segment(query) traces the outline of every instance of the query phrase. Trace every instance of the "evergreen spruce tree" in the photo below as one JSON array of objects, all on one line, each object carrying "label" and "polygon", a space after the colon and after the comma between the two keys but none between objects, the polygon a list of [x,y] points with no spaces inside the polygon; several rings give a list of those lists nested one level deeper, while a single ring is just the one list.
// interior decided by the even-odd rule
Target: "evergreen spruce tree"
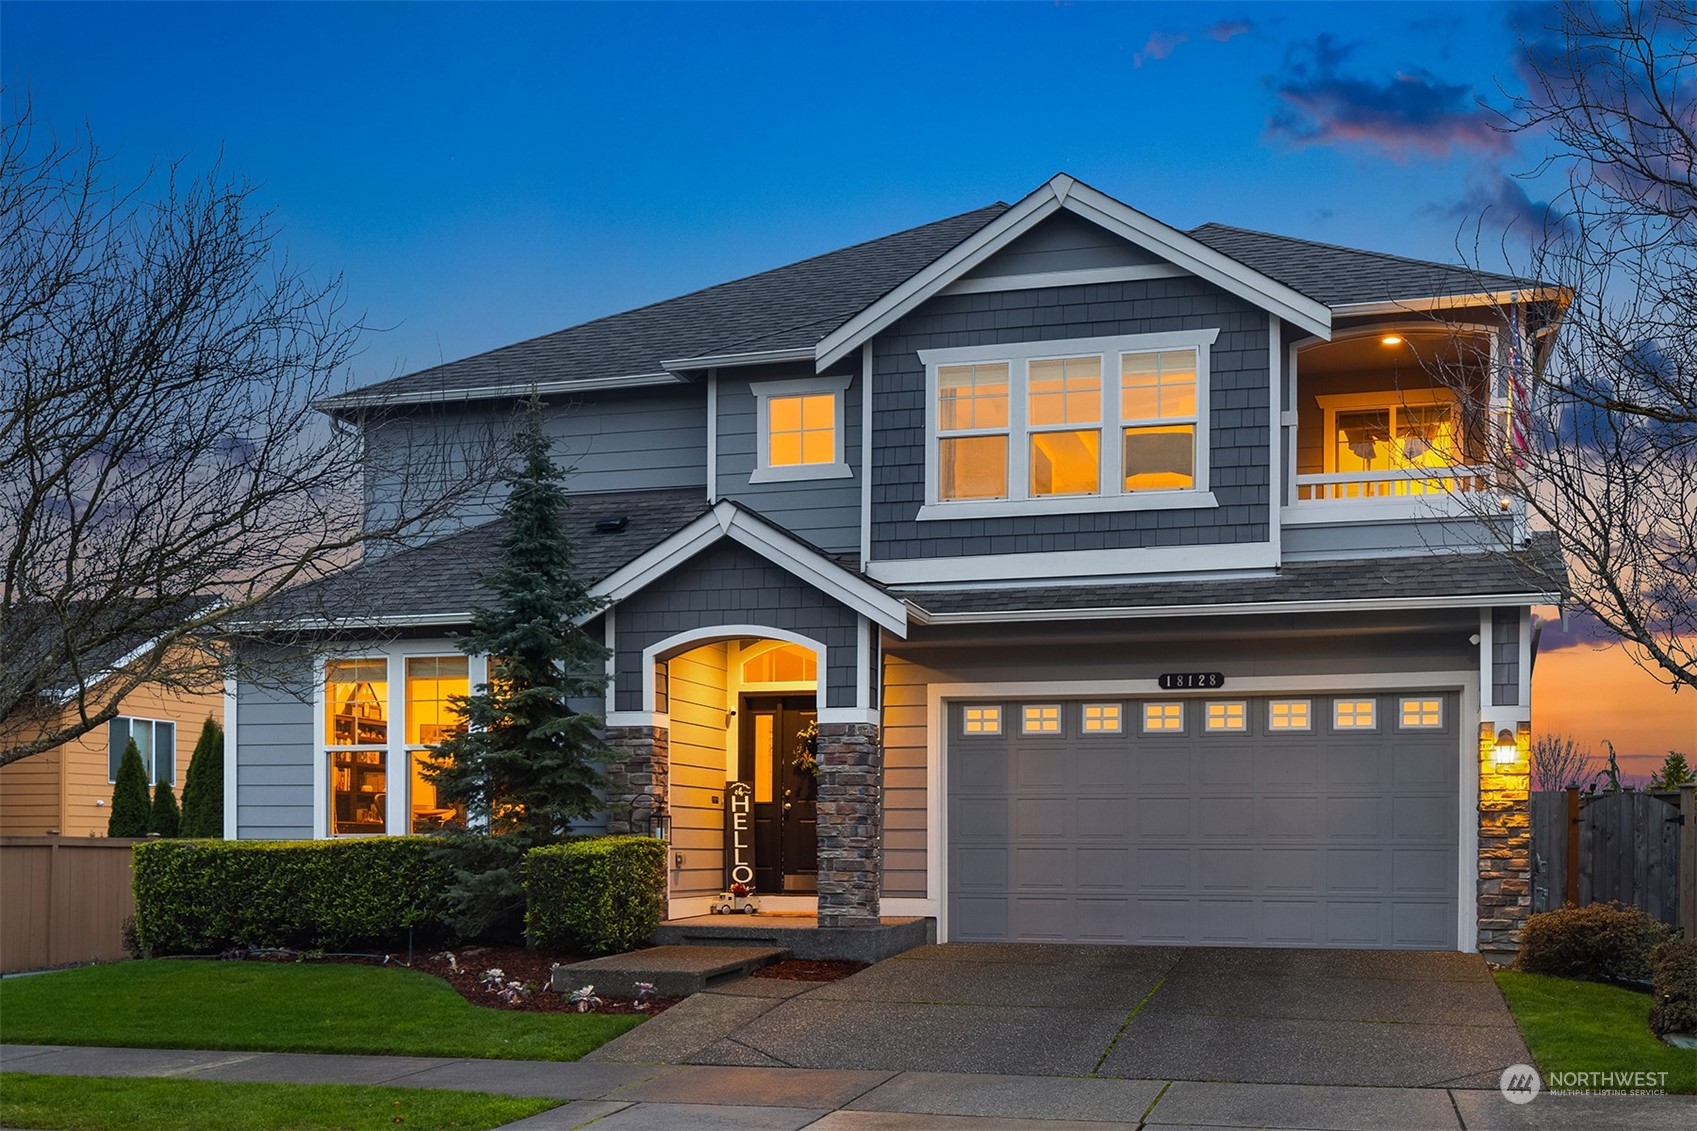
[{"label": "evergreen spruce tree", "polygon": [[450,922],[462,936],[518,937],[524,904],[519,865],[529,849],[567,839],[574,819],[588,816],[600,806],[595,790],[603,781],[592,764],[607,757],[596,731],[600,718],[573,710],[569,702],[602,695],[606,648],[581,629],[574,619],[599,608],[577,571],[560,520],[568,502],[541,426],[541,403],[533,397],[513,445],[521,466],[507,482],[500,567],[482,579],[495,598],[491,607],[474,610],[471,631],[459,642],[463,652],[490,656],[489,680],[462,702],[468,728],[438,746],[439,767],[428,770],[442,802],[464,807],[466,825],[442,832],[457,878],[447,894]]},{"label": "evergreen spruce tree", "polygon": [[174,838],[179,835],[180,813],[170,782],[161,780],[154,790],[147,831],[163,838]]},{"label": "evergreen spruce tree", "polygon": [[126,745],[115,782],[108,827],[108,835],[114,837],[143,837],[149,832],[151,805],[146,769],[133,737]]},{"label": "evergreen spruce tree", "polygon": [[183,788],[180,836],[198,838],[222,838],[224,831],[223,805],[224,731],[215,719],[207,717],[192,755]]}]

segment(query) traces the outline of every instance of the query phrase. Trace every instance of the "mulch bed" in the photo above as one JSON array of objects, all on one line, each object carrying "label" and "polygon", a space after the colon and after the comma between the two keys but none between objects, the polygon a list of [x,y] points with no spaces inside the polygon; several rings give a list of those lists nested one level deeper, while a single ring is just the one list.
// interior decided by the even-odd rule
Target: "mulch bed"
[{"label": "mulch bed", "polygon": [[[502,946],[464,946],[451,951],[418,951],[413,954],[411,969],[442,979],[465,999],[478,1006],[514,1011],[574,1013],[581,1011],[566,995],[548,989],[553,965],[581,961],[584,956],[536,951],[522,947]],[[866,968],[865,962],[787,959],[755,971],[754,977],[823,982],[836,981]],[[654,1015],[684,999],[672,997],[653,997],[640,1004],[629,999],[605,998],[588,1013]],[[482,981],[485,971],[498,968],[507,982],[525,983],[532,989],[528,996],[512,1001],[504,1001]],[[382,955],[328,955],[305,960],[368,965],[383,964]],[[292,951],[265,951],[247,955],[247,960],[293,962],[303,958]],[[405,953],[388,954],[388,963],[404,964]]]}]

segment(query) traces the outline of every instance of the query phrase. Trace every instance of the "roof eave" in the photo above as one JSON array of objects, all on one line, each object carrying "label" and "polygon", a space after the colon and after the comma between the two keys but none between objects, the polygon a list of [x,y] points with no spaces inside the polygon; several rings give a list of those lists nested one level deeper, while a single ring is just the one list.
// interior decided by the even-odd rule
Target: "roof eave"
[{"label": "roof eave", "polygon": [[461,389],[435,389],[377,394],[347,393],[313,402],[312,408],[332,416],[357,415],[360,411],[428,404],[461,403],[483,400],[513,399],[567,392],[611,391],[688,383],[686,378],[669,370],[660,372],[584,379],[572,379],[479,386]]},{"label": "roof eave", "polygon": [[911,617],[920,624],[981,624],[1078,620],[1145,619],[1176,617],[1255,615],[1259,614],[1394,611],[1561,603],[1561,595],[1547,592],[1527,591],[1506,593],[1372,599],[1347,599],[1316,601],[1271,601],[1152,606],[1108,606],[1072,609],[989,610],[969,612],[934,613],[910,601]]}]

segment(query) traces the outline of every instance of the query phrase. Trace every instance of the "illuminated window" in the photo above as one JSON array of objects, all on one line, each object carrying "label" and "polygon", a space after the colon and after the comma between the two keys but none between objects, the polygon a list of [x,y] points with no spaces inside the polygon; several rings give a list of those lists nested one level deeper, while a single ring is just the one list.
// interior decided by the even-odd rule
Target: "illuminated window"
[{"label": "illuminated window", "polygon": [[1242,701],[1226,701],[1224,702],[1209,702],[1206,706],[1206,730],[1212,732],[1243,732],[1246,728],[1246,703]]},{"label": "illuminated window", "polygon": [[817,656],[811,649],[792,644],[785,644],[762,652],[746,661],[742,666],[743,682],[756,684],[773,683],[815,682],[817,678]]},{"label": "illuminated window", "polygon": [[851,474],[844,461],[843,416],[848,377],[755,382],[750,387],[756,398],[758,423],[757,465],[749,480],[753,482],[845,477]]},{"label": "illuminated window", "polygon": [[1023,707],[1022,728],[1024,734],[1059,734],[1061,730],[1061,708],[1057,705],[1032,705]]},{"label": "illuminated window", "polygon": [[1164,703],[1144,703],[1142,728],[1145,733],[1168,732],[1182,732],[1184,728],[1184,707],[1182,702],[1168,702]]},{"label": "illuminated window", "polygon": [[382,833],[386,831],[388,714],[388,687],[387,660],[380,659],[332,660],[326,663],[324,704],[326,728],[325,738],[330,764],[329,797],[330,804],[329,829],[331,835]]},{"label": "illuminated window", "polygon": [[1270,730],[1307,731],[1311,729],[1311,702],[1305,699],[1300,700],[1273,700],[1269,702],[1269,715],[1268,724]]},{"label": "illuminated window", "polygon": [[999,499],[1008,496],[1009,400],[1009,364],[1004,363],[941,366],[938,373],[939,497],[946,500]]},{"label": "illuminated window", "polygon": [[1083,705],[1082,724],[1083,731],[1089,733],[1120,733],[1122,729],[1122,712],[1121,705],[1117,703],[1108,704],[1087,704]]},{"label": "illuminated window", "polygon": [[1000,706],[966,706],[963,710],[963,733],[970,734],[999,735],[1002,730],[1002,714]]},{"label": "illuminated window", "polygon": [[1442,700],[1438,698],[1425,698],[1407,697],[1400,700],[1400,725],[1402,729],[1425,729],[1442,728]]},{"label": "illuminated window", "polygon": [[1195,486],[1195,461],[1198,402],[1197,351],[1193,349],[1121,354],[1120,359],[1121,375],[1121,415],[1123,451],[1123,489],[1127,491],[1188,489]]},{"label": "illuminated window", "polygon": [[1340,730],[1355,729],[1374,729],[1376,725],[1376,699],[1336,699],[1334,703],[1334,729]]},{"label": "illuminated window", "polygon": [[[1389,389],[1382,391],[1321,396],[1316,399],[1324,414],[1323,470],[1328,473],[1356,473],[1413,471],[1456,467],[1466,463],[1463,420],[1454,392],[1447,389]],[[1386,479],[1383,486],[1361,487],[1359,497],[1423,493],[1430,484],[1419,476]]]},{"label": "illuminated window", "polygon": [[1208,351],[1218,332],[1209,330],[1092,339],[922,351],[931,384],[934,452],[928,474],[927,507],[937,506],[935,515],[922,510],[920,518],[992,513],[1007,507],[975,508],[955,504],[1006,502],[1016,514],[1065,511],[1068,498],[1097,500],[1077,509],[1104,510],[1101,500],[1161,491],[1199,491],[1207,488],[1204,462]]},{"label": "illuminated window", "polygon": [[464,717],[453,701],[469,694],[469,663],[464,656],[451,657],[409,657],[405,662],[405,708],[406,736],[411,772],[409,811],[409,831],[416,833],[461,822],[464,811],[440,801],[434,784],[424,770],[439,760],[430,748],[464,731]]}]

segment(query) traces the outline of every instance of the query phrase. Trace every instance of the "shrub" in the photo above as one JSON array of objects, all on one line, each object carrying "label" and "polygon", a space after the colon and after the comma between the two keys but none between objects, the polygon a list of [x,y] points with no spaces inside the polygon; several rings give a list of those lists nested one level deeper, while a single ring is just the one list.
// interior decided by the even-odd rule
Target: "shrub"
[{"label": "shrub", "polygon": [[136,933],[139,946],[148,954],[213,953],[236,946],[286,946],[328,950],[401,941],[409,925],[428,936],[441,931],[441,894],[451,877],[426,837],[386,837],[356,840],[291,842],[174,840],[137,845],[133,853]]},{"label": "shrub", "polygon": [[151,814],[151,804],[147,780],[147,772],[133,737],[126,744],[115,783],[108,826],[108,837],[144,837],[148,833]]},{"label": "shrub", "polygon": [[1640,980],[1648,976],[1650,951],[1670,935],[1669,927],[1643,912],[1619,903],[1602,903],[1580,908],[1568,907],[1534,915],[1528,920],[1516,965],[1528,972],[1589,979]]},{"label": "shrub", "polygon": [[593,955],[617,953],[641,946],[660,923],[664,905],[667,842],[651,837],[608,836],[588,838],[533,850],[526,855],[523,868],[526,899],[526,933],[531,946],[570,949]]},{"label": "shrub", "polygon": [[191,757],[183,788],[180,836],[187,837],[220,839],[224,836],[223,787],[224,731],[215,719],[207,717]]},{"label": "shrub", "polygon": [[1653,1005],[1650,1016],[1651,1028],[1658,1033],[1697,1033],[1697,939],[1668,939],[1654,948],[1650,955]]},{"label": "shrub", "polygon": [[178,835],[180,823],[180,812],[169,782],[161,781],[155,788],[149,819],[148,832],[167,838],[173,838]]}]

